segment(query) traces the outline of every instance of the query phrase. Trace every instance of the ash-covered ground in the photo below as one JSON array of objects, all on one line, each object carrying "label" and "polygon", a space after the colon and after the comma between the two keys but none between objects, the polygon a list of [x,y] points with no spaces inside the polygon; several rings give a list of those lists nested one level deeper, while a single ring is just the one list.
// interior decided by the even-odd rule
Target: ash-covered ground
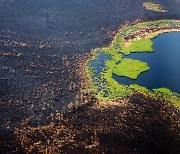
[{"label": "ash-covered ground", "polygon": [[131,22],[135,20],[173,19],[180,19],[180,0],[175,0],[171,1],[167,0],[153,0],[153,2],[161,4],[169,13],[159,13],[145,10],[142,5],[145,0],[102,0],[98,1],[90,0],[79,0],[75,1],[71,0],[62,1],[56,0],[26,0],[0,0],[0,129],[1,143],[2,147],[11,147],[7,141],[15,141],[11,138],[15,128],[23,121],[28,120],[27,126],[37,127],[39,124],[46,125],[54,121],[56,115],[67,109],[69,104],[73,104],[82,101],[78,94],[81,88],[81,79],[77,71],[80,67],[79,63],[84,62],[84,58],[94,48],[104,46],[109,44],[119,27],[126,22]]}]

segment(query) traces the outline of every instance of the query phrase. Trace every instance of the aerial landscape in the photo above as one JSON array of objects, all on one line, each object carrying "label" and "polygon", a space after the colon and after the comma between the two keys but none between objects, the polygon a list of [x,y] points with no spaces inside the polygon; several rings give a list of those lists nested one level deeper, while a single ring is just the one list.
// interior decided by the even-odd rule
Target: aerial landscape
[{"label": "aerial landscape", "polygon": [[0,0],[0,153],[4,154],[9,153],[43,153],[47,154],[72,153],[103,153],[134,154],[171,153],[176,154],[180,153],[180,52],[180,0],[153,0],[149,1],[141,0],[101,0],[97,1],[91,0],[45,0],[26,0]]}]

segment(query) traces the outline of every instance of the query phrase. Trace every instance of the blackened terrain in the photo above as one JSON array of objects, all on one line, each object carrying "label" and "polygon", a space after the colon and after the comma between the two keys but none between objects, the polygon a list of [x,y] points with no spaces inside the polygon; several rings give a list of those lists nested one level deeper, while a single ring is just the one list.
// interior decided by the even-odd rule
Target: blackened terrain
[{"label": "blackened terrain", "polygon": [[[66,109],[69,103],[79,101],[76,96],[79,92],[79,87],[80,79],[76,71],[78,68],[78,63],[82,60],[85,53],[89,53],[91,49],[109,44],[119,27],[127,21],[130,22],[138,19],[142,20],[163,19],[171,18],[172,19],[180,19],[180,2],[177,0],[172,1],[164,0],[154,0],[155,3],[159,3],[169,11],[168,13],[158,13],[145,10],[142,6],[143,0],[138,0],[134,1],[128,0],[102,0],[98,1],[92,0],[79,0],[75,1],[71,0],[62,1],[56,0],[26,0],[0,0],[0,132],[2,140],[2,147],[12,147],[8,145],[13,139],[8,139],[6,134],[11,134],[16,126],[23,121],[28,119],[28,125],[35,127],[40,124],[44,125],[53,121],[57,114]],[[13,150],[9,149],[10,153]]]}]

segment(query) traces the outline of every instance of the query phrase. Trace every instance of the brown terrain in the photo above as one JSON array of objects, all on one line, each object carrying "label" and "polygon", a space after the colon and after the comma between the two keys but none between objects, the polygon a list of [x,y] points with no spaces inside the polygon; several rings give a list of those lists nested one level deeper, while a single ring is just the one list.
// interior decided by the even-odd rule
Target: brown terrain
[{"label": "brown terrain", "polygon": [[[79,100],[78,104],[69,103],[68,109],[63,113],[56,113],[50,124],[39,125],[35,127],[31,126],[28,126],[31,119],[26,119],[17,127],[13,136],[8,136],[2,138],[5,140],[1,140],[1,149],[3,152],[12,150],[16,153],[129,153],[178,153],[180,150],[180,112],[169,102],[164,101],[159,98],[153,98],[137,92],[125,98],[114,101],[100,101],[92,94],[87,91],[88,85],[88,81],[82,69],[84,69],[85,60],[81,64],[77,65],[78,70],[75,74],[80,77],[79,88],[80,94],[76,96]],[[87,55],[84,59],[90,58]]]},{"label": "brown terrain", "polygon": [[24,151],[31,153],[103,153],[178,153],[180,150],[180,141],[179,143],[180,135],[180,112],[178,111],[168,102],[146,96],[140,93],[134,93],[133,95],[115,102],[100,102],[91,95],[90,101],[85,104],[74,107],[68,112],[62,115],[57,116],[57,119],[49,125],[35,128],[31,127],[23,127],[16,129],[17,143],[21,144]]},{"label": "brown terrain", "polygon": [[13,153],[54,153],[127,153],[180,153],[180,112],[169,102],[164,101],[159,98],[153,98],[137,92],[128,97],[112,102],[108,101],[106,102],[100,101],[92,94],[88,90],[88,81],[84,73],[84,64],[87,58],[89,58],[91,49],[109,45],[121,25],[137,20],[148,21],[159,19],[180,19],[179,4],[178,0],[171,1],[167,0],[162,1],[157,0],[157,3],[161,3],[169,12],[162,15],[162,13],[150,12],[143,8],[143,0],[129,1],[124,0],[102,1],[80,0],[76,1],[70,0],[63,1],[55,0],[48,1],[38,0],[0,0],[0,110],[0,154]]}]

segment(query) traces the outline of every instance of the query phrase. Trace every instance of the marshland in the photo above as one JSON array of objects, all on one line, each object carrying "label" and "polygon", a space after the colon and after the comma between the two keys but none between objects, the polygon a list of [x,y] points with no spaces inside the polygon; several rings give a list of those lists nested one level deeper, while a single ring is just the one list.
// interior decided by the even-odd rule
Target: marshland
[{"label": "marshland", "polygon": [[[40,1],[30,0],[0,0],[0,153],[7,153],[128,153],[180,153],[180,115],[179,106],[180,102],[179,89],[179,66],[178,60],[179,52],[179,43],[180,0],[168,1],[152,0],[151,2],[142,0],[130,1],[121,0],[99,1],[68,0],[64,1],[54,0]],[[155,78],[153,73],[146,76],[149,72],[157,69],[159,74]],[[170,60],[177,64],[171,67]],[[162,67],[160,59],[165,59]],[[156,80],[150,80],[151,74]],[[160,82],[161,78],[165,82]],[[162,78],[161,75],[168,78]]]}]

